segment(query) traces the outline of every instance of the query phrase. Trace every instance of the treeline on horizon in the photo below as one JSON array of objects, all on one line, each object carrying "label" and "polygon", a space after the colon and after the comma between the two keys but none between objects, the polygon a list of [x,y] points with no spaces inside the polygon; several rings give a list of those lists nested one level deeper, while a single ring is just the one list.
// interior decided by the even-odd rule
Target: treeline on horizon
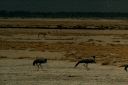
[{"label": "treeline on horizon", "polygon": [[128,13],[113,12],[36,12],[22,11],[12,11],[0,10],[0,17],[5,18],[128,18]]}]

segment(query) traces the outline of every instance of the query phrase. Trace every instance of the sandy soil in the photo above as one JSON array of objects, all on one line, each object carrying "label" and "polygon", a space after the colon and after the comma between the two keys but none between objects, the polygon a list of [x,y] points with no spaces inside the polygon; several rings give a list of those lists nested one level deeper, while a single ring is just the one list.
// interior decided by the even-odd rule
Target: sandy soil
[{"label": "sandy soil", "polygon": [[90,64],[89,66],[90,70],[86,70],[84,66],[81,63],[77,68],[73,68],[76,62],[62,61],[53,60],[49,60],[47,64],[43,65],[43,68],[38,71],[37,72],[37,68],[33,66],[32,65],[33,60],[21,59],[4,59],[0,60],[0,81],[1,85],[127,85],[128,83],[128,74],[122,68],[118,68],[114,66],[102,66],[98,64]]},{"label": "sandy soil", "polygon": [[[14,28],[8,28],[4,29],[0,29],[0,85],[128,85],[128,73],[124,71],[124,67],[118,67],[124,64],[128,64],[128,30],[92,30],[74,29],[76,30],[70,29],[34,29],[28,28],[30,29]],[[49,26],[63,25],[68,27],[76,25],[89,26],[107,26],[119,28],[127,28],[127,20],[70,20],[42,20],[41,19],[37,20],[30,19],[28,20],[8,19],[4,19],[6,20],[0,19],[0,26],[22,26],[22,25],[31,27],[32,26]],[[73,68],[77,61],[83,58],[89,57],[95,55],[97,64],[89,64],[90,70],[87,71],[83,65],[79,65],[77,68]],[[36,67],[32,66],[32,61],[37,57],[44,57],[48,59],[48,63],[41,69],[38,72]]]}]

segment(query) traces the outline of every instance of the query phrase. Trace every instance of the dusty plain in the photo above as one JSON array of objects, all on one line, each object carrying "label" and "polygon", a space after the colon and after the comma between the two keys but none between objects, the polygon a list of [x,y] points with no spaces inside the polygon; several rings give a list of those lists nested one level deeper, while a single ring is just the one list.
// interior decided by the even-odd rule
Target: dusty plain
[{"label": "dusty plain", "polygon": [[[128,22],[127,20],[93,19],[78,19],[80,20],[74,19],[0,19],[0,76],[0,85],[128,85],[128,74],[121,65],[128,64]],[[75,69],[74,66],[78,60],[89,57],[95,55],[97,64],[90,64],[89,66],[90,70],[86,70],[86,68],[81,64]],[[48,59],[48,63],[43,65],[43,68],[38,71],[36,67],[32,66],[32,61],[37,57],[44,57]],[[80,27],[84,27],[88,29],[78,29]]]}]

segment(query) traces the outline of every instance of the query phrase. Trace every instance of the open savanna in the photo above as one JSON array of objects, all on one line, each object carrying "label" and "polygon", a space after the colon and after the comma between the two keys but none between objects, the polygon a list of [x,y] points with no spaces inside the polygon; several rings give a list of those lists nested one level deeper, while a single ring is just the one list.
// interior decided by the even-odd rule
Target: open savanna
[{"label": "open savanna", "polygon": [[[0,85],[128,85],[128,73],[124,71],[124,69],[120,67],[121,65],[128,64],[128,30],[126,30],[128,26],[128,22],[127,20],[93,19],[81,19],[79,20],[75,19],[0,19],[0,76]],[[90,70],[87,71],[81,64],[77,68],[73,68],[77,61],[81,59],[89,57],[95,55],[97,63],[89,65]],[[35,69],[37,68],[32,66],[32,61],[37,57],[44,57],[48,59],[48,63],[41,69],[38,71]],[[77,29],[81,27],[83,29]]]}]

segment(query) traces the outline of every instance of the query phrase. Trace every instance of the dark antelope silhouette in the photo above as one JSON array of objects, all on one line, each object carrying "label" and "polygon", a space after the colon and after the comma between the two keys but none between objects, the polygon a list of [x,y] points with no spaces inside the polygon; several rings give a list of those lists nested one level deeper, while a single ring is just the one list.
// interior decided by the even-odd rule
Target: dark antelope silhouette
[{"label": "dark antelope silhouette", "polygon": [[89,71],[88,64],[91,63],[96,63],[95,58],[95,56],[92,56],[92,58],[84,59],[81,60],[77,62],[75,66],[73,67],[77,67],[80,63],[84,63],[84,67],[86,63],[86,69],[88,69]]},{"label": "dark antelope silhouette", "polygon": [[42,68],[41,64],[43,64],[47,63],[47,59],[43,58],[38,58],[33,61],[33,66],[35,66],[35,64],[38,68],[39,71],[39,68]]}]

